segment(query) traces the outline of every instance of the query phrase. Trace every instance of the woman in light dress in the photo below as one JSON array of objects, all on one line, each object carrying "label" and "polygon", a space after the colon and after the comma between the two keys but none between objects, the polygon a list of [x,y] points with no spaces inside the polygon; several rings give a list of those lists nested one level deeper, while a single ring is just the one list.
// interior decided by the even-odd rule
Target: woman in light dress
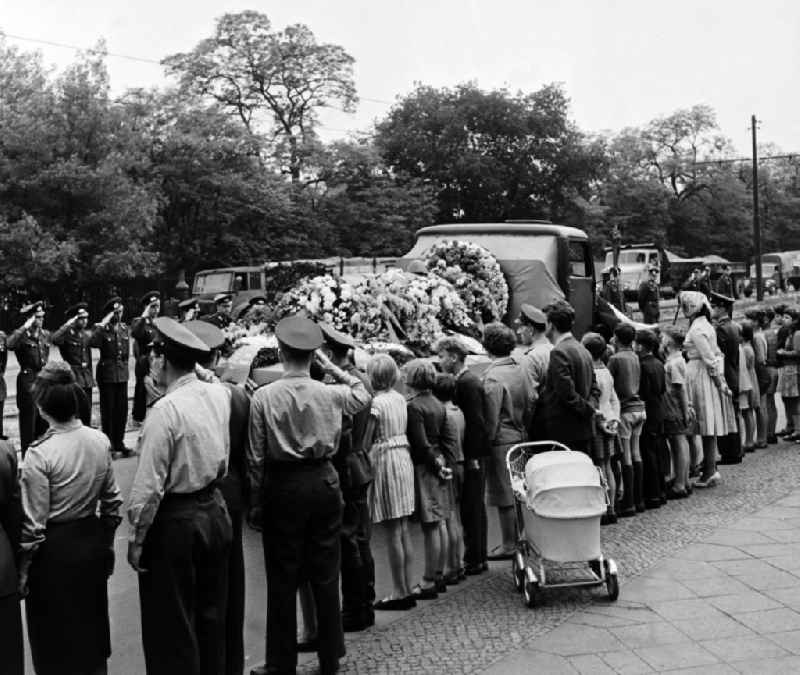
[{"label": "woman in light dress", "polygon": [[729,434],[723,409],[726,404],[731,405],[731,392],[724,378],[724,358],[718,346],[715,329],[710,322],[711,309],[707,298],[704,294],[694,291],[685,291],[680,293],[680,302],[684,315],[689,319],[690,325],[684,341],[684,349],[688,362],[686,372],[686,384],[690,400],[694,408],[697,422],[697,434],[702,437],[703,453],[703,466],[700,480],[696,483],[696,487],[711,487],[721,479],[716,467],[717,437]]}]

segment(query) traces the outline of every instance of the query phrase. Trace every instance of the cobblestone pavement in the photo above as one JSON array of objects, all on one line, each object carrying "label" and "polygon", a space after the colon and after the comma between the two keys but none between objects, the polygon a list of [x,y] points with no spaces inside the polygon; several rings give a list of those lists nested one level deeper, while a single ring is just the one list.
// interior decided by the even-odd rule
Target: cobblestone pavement
[{"label": "cobblestone pavement", "polygon": [[[600,591],[547,591],[543,608],[528,611],[513,590],[509,563],[493,563],[490,572],[410,612],[379,617],[379,624],[371,630],[346,637],[348,653],[342,663],[342,671],[348,673],[465,673],[480,672],[499,663],[492,673],[516,672],[510,662],[508,672],[503,667],[504,659],[529,646],[538,638],[557,628],[580,610],[610,607]],[[706,491],[696,490],[693,496],[602,529],[603,551],[618,562],[622,584],[620,603],[624,605],[627,593],[636,590],[637,576],[660,561],[672,561],[681,550],[694,543],[708,541],[718,529],[779,500],[800,485],[800,458],[797,445],[782,444],[747,456],[742,465],[721,467],[723,482],[717,487]],[[638,672],[634,667],[630,671],[621,660],[619,667],[587,672]],[[527,660],[527,669],[535,668],[541,672],[551,672],[548,665]],[[314,658],[305,657],[301,672],[314,672]],[[789,536],[776,529],[767,540],[776,543]],[[582,640],[584,627],[574,629],[573,639]],[[706,582],[694,580],[686,583],[696,590]],[[757,529],[759,520],[749,520],[749,526]]]}]

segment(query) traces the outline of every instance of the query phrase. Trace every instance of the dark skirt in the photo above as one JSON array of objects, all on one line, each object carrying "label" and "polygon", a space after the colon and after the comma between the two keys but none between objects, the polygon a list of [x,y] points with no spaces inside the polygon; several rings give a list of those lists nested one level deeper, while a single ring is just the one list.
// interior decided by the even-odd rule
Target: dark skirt
[{"label": "dark skirt", "polygon": [[90,517],[65,523],[49,524],[46,531],[46,542],[36,551],[29,575],[29,594],[26,600],[26,613],[30,643],[36,675],[91,672],[105,662],[111,654],[107,588],[107,581],[112,555],[106,544],[102,524],[98,518]]}]

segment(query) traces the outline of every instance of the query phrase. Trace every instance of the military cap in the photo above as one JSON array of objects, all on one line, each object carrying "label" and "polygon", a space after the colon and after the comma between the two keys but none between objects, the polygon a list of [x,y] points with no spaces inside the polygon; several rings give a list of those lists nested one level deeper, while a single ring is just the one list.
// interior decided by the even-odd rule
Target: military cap
[{"label": "military cap", "polygon": [[181,324],[202,341],[210,350],[219,349],[225,342],[226,338],[224,333],[216,326],[207,322],[199,320],[193,320]]},{"label": "military cap", "polygon": [[520,321],[526,323],[545,326],[547,322],[546,315],[541,310],[530,304],[522,304],[520,307]]},{"label": "military cap", "polygon": [[102,312],[103,316],[108,314],[116,309],[116,305],[122,305],[122,301],[121,297],[117,296],[113,296],[107,301],[103,307]]},{"label": "military cap", "polygon": [[179,309],[183,311],[187,311],[190,309],[195,308],[195,309],[199,307],[199,301],[195,298],[191,298],[181,301],[178,305]]},{"label": "military cap", "polygon": [[65,318],[69,319],[75,316],[84,317],[88,317],[88,304],[84,302],[80,302],[71,306],[66,310],[65,314]]},{"label": "military cap", "polygon": [[152,303],[153,301],[161,299],[161,293],[158,291],[150,291],[142,296],[140,299],[140,302],[143,307],[148,305]]},{"label": "military cap", "polygon": [[294,315],[283,319],[276,325],[275,335],[279,342],[290,348],[302,351],[313,351],[322,346],[324,339],[322,331],[318,325],[303,315]]},{"label": "military cap", "polygon": [[712,306],[729,307],[733,306],[735,301],[734,299],[714,291],[709,294],[709,300]]},{"label": "military cap", "polygon": [[266,304],[266,298],[263,296],[254,296],[249,299],[247,303],[247,307],[253,307],[251,306]]},{"label": "military cap", "polygon": [[321,322],[319,326],[323,334],[325,341],[329,344],[336,345],[350,349],[355,348],[355,343],[352,337],[347,334],[337,330],[332,326],[326,323]]},{"label": "military cap", "polygon": [[211,350],[206,343],[186,326],[169,317],[158,317],[153,320],[153,324],[158,331],[163,342],[179,349],[197,356],[207,356]]},{"label": "military cap", "polygon": [[41,299],[36,301],[33,301],[21,307],[20,314],[24,316],[28,316],[31,314],[36,313],[40,311],[44,311],[44,303]]},{"label": "military cap", "polygon": [[232,301],[232,293],[218,293],[214,298],[214,304],[220,304],[228,301]]}]

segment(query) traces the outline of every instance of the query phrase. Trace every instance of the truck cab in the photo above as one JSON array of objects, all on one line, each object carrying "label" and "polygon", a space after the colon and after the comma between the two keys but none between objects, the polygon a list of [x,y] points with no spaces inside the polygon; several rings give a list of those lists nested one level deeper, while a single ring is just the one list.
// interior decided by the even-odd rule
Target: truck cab
[{"label": "truck cab", "polygon": [[554,224],[548,221],[517,220],[500,223],[464,223],[435,225],[418,230],[413,248],[397,262],[405,270],[413,260],[422,259],[432,245],[443,240],[459,240],[472,242],[488,250],[497,260],[507,281],[510,296],[509,309],[503,320],[510,325],[519,314],[520,304],[527,303],[542,308],[557,299],[565,299],[575,308],[576,316],[574,332],[579,336],[588,331],[593,324],[595,313],[595,270],[588,236],[580,229]]},{"label": "truck cab", "polygon": [[[654,245],[644,245],[628,248],[622,247],[618,252],[618,266],[620,270],[619,282],[626,299],[635,299],[638,294],[638,290],[641,284],[648,280],[648,267],[653,264],[659,267],[661,271],[660,285],[665,284],[665,271],[662,250]],[[605,268],[613,267],[613,250],[606,249]]]}]

